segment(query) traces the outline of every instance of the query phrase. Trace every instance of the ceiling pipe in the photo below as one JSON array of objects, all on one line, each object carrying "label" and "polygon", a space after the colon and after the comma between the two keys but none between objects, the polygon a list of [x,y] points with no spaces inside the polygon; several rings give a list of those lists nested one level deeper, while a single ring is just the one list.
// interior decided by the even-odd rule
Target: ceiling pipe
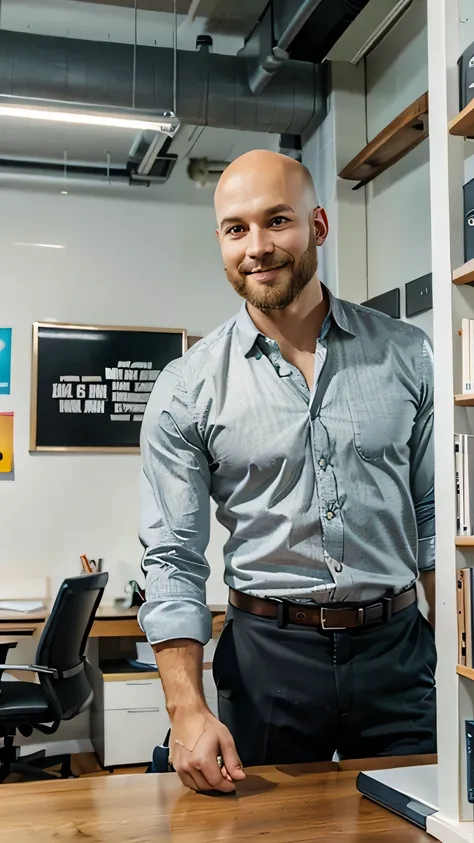
[{"label": "ceiling pipe", "polygon": [[[172,108],[175,53],[171,48],[137,46],[136,55],[136,71],[134,79],[134,56],[128,45],[0,30],[0,94],[18,97],[30,97],[68,102],[74,101],[97,106],[130,108],[134,94],[136,107],[141,113]],[[246,60],[243,56],[220,55],[207,50],[194,51],[177,50],[176,60],[179,83],[176,93],[177,116],[182,124],[251,131],[301,135],[310,126],[316,128],[327,114],[326,74],[320,65],[288,60],[281,69],[276,82],[271,81],[259,95],[255,96],[249,85]]]},{"label": "ceiling pipe", "polygon": [[[254,95],[260,95],[271,79],[289,59],[288,49],[295,38],[302,29],[322,0],[304,0],[301,4],[279,37],[276,44],[272,47],[274,25],[272,4],[269,5],[241,53],[249,57],[254,69],[249,68],[249,85]],[[270,51],[265,55],[261,55],[262,41],[270,45]],[[257,64],[252,61],[256,52],[258,56]],[[257,47],[253,42],[257,39]],[[261,33],[266,28],[266,32]]]},{"label": "ceiling pipe", "polygon": [[[34,160],[30,161],[16,158],[0,157],[0,174],[5,173],[18,175],[63,178],[65,170],[64,162]],[[119,167],[115,166],[108,168],[105,164],[77,163],[67,163],[67,179],[91,180],[112,183],[120,182],[129,183],[130,177],[126,167]]]}]

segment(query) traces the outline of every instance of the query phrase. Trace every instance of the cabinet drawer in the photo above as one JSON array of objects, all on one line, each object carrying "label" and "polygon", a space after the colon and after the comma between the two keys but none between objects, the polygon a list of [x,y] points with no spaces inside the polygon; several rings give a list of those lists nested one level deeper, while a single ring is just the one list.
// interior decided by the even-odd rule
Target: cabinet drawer
[{"label": "cabinet drawer", "polygon": [[164,708],[160,707],[156,709],[143,710],[137,709],[104,711],[104,766],[111,766],[135,764],[150,764],[154,747],[163,740],[169,727],[168,715]]},{"label": "cabinet drawer", "polygon": [[164,697],[161,680],[157,677],[156,679],[138,679],[122,681],[104,681],[104,710],[121,710],[133,708],[146,708],[159,707],[164,708]]}]

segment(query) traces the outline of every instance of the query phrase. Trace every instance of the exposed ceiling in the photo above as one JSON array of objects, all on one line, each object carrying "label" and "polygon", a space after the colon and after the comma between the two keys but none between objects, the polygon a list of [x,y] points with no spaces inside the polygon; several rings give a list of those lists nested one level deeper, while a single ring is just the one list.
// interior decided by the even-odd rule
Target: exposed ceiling
[{"label": "exposed ceiling", "polygon": [[[286,0],[266,0],[0,0],[0,28],[15,46],[8,50],[5,38],[2,42],[0,72],[2,83],[0,93],[48,98],[47,87],[59,91],[49,99],[74,100],[71,91],[88,92],[80,101],[118,106],[124,103],[99,97],[113,88],[131,105],[130,92],[133,65],[133,102],[138,84],[142,85],[138,109],[170,108],[179,94],[185,101],[177,116],[186,121],[165,151],[179,159],[202,158],[227,162],[251,148],[278,148],[280,132],[291,150],[291,133],[298,136],[302,131],[294,115],[309,113],[309,118],[323,119],[326,97],[321,71],[313,64],[324,61],[326,42],[337,39],[366,4],[375,8],[382,0]],[[122,166],[134,161],[129,155],[137,133],[133,131],[48,123],[2,117],[0,121],[0,159],[52,162],[66,161],[66,166],[79,165]],[[196,52],[196,37],[209,33],[214,43],[208,65],[192,60],[206,56]],[[280,48],[284,58],[273,62],[280,35],[293,27],[295,32],[288,48]],[[163,54],[173,55],[175,20],[180,73],[173,77],[173,62]],[[163,79],[170,90],[175,77],[178,90],[165,103]],[[256,62],[261,89],[253,85],[249,64]],[[242,69],[234,74],[224,62],[226,55]],[[293,26],[301,11],[305,20],[297,29]],[[266,85],[274,94],[258,96]],[[241,130],[265,126],[266,132]],[[143,90],[149,90],[156,100],[145,97]],[[24,45],[22,57],[18,51],[21,40]],[[267,79],[278,80],[273,89]],[[100,94],[93,98],[94,83]]]},{"label": "exposed ceiling", "polygon": [[[100,164],[104,167],[125,165],[136,136],[135,131],[62,124],[54,124],[3,117],[0,122],[0,158],[49,162],[66,160],[66,169],[73,163]],[[0,24],[2,29],[104,41],[108,40],[132,44],[134,37],[134,16],[135,0],[3,0],[0,4],[1,13]],[[210,29],[222,34],[215,39],[215,48],[222,53],[235,54],[242,45],[244,36],[254,24],[267,0],[193,0],[176,0],[178,19],[178,41],[180,48],[195,50],[196,35]],[[183,125],[174,140],[172,152],[183,160],[190,155],[217,160],[229,160],[253,148],[278,148],[278,136],[252,132],[238,132],[210,127]],[[140,45],[171,46],[174,21],[172,0],[137,0],[137,37]],[[187,16],[190,10],[194,19]]]},{"label": "exposed ceiling", "polygon": [[[193,0],[176,0],[176,10],[178,15],[197,17],[205,20],[205,31],[211,33],[221,33],[246,36],[252,29],[269,0]],[[173,0],[137,0],[137,10],[171,13],[174,9]],[[77,2],[89,2],[118,7],[135,8],[135,0],[77,0]]]}]

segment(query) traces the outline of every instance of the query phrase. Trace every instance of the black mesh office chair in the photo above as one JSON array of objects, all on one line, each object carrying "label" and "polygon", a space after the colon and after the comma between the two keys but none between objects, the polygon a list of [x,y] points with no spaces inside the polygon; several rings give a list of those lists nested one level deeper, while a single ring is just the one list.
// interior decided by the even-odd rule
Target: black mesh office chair
[{"label": "black mesh office chair", "polygon": [[61,777],[66,778],[71,775],[70,756],[45,757],[45,751],[17,759],[17,749],[13,744],[17,732],[29,738],[34,728],[46,734],[54,734],[62,720],[70,720],[90,706],[93,698],[93,690],[89,680],[85,652],[87,640],[108,579],[108,573],[84,575],[67,579],[63,582],[41,636],[36,653],[34,665],[0,665],[0,670],[28,670],[38,674],[39,684],[21,681],[0,681],[0,738],[4,737],[4,746],[0,750],[0,782],[4,781],[13,771],[34,779],[49,779],[58,777],[40,768],[61,764]]}]

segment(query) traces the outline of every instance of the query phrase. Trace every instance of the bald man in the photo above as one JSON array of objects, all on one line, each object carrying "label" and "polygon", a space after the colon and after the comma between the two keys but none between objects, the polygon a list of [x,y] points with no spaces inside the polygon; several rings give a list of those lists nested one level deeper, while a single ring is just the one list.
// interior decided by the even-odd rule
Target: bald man
[{"label": "bald man", "polygon": [[[318,205],[310,173],[300,164],[276,153],[256,151],[235,160],[222,175],[215,197],[218,234],[227,278],[244,302],[239,313],[162,371],[151,395],[142,429],[143,486],[141,532],[147,601],[140,611],[140,622],[155,650],[172,724],[171,761],[185,784],[196,790],[233,791],[247,765],[307,762],[343,758],[435,752],[435,649],[432,628],[418,610],[415,584],[420,574],[433,610],[434,527],[432,426],[433,420],[432,352],[426,337],[418,328],[337,298],[319,281],[317,253],[328,233],[327,215]],[[210,497],[217,503],[217,517],[230,533],[224,549],[224,577],[229,590],[229,611],[212,666],[219,696],[219,720],[207,709],[202,686],[203,646],[211,636],[211,614],[206,605],[205,584],[210,570],[205,555],[209,537]]]}]

